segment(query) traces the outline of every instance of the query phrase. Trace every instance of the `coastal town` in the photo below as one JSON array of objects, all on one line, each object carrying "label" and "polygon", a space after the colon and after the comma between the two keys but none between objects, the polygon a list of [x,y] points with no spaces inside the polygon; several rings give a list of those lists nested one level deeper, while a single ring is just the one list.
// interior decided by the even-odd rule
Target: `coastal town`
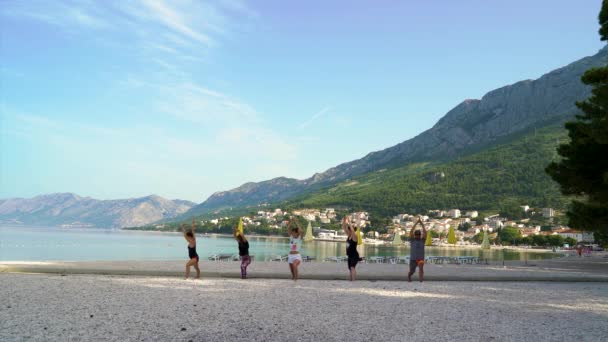
[{"label": "coastal town", "polygon": [[[266,225],[271,229],[279,231],[286,227],[291,216],[298,217],[311,225],[315,239],[330,241],[345,241],[346,237],[341,231],[340,222],[343,217],[348,217],[349,222],[360,229],[365,235],[365,242],[375,244],[389,243],[395,240],[395,234],[400,235],[404,241],[414,226],[416,220],[420,217],[431,237],[432,245],[447,244],[451,230],[457,240],[451,244],[460,245],[479,245],[485,233],[489,234],[490,240],[496,244],[507,245],[517,245],[567,247],[580,243],[594,243],[593,233],[574,229],[559,223],[559,212],[551,208],[532,208],[527,205],[520,205],[521,212],[518,219],[501,216],[500,214],[481,215],[477,210],[442,209],[430,210],[423,215],[404,213],[393,216],[384,226],[373,226],[370,214],[364,211],[354,212],[332,208],[283,210],[279,208],[259,211],[255,214],[241,217],[245,229]],[[209,220],[202,220],[201,224],[221,225],[232,218],[223,217]],[[507,231],[509,233],[508,238],[504,239]]]}]

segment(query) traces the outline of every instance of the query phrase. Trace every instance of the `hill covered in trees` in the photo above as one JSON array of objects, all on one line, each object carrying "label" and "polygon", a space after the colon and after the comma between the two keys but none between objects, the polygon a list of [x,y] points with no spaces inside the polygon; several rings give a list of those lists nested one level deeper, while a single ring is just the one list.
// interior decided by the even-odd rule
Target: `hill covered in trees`
[{"label": "hill covered in trees", "polygon": [[344,181],[336,185],[277,204],[286,207],[314,207],[347,206],[355,210],[365,210],[378,217],[385,217],[405,212],[414,213],[439,208],[452,208],[482,210],[498,210],[523,204],[539,207],[565,208],[568,202],[566,198],[560,194],[558,187],[543,170],[547,164],[556,158],[556,146],[568,139],[562,123],[557,123],[538,130],[533,130],[480,151],[472,151],[456,159],[446,162],[434,161],[413,163],[402,167],[380,170]]}]

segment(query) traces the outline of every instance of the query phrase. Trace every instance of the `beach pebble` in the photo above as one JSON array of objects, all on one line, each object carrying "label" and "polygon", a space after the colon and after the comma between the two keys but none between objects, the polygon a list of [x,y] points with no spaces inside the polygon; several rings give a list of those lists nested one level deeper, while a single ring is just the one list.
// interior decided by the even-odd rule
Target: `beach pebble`
[{"label": "beach pebble", "polygon": [[[248,341],[341,341],[348,337],[349,342],[366,341],[403,341],[408,336],[417,341],[447,340],[458,341],[536,340],[597,341],[604,340],[608,333],[605,321],[608,304],[608,283],[520,282],[428,282],[420,289],[399,281],[361,282],[302,280],[297,291],[290,280],[274,279],[257,279],[249,281],[245,287],[240,280],[216,278],[202,280],[204,287],[174,278],[152,277],[73,275],[65,279],[49,275],[0,273],[0,298],[10,298],[16,305],[10,310],[0,310],[0,341],[100,341]],[[425,324],[403,324],[403,317],[427,317]],[[100,320],[87,320],[85,310],[95,309]],[[183,334],[180,339],[173,330],[178,322],[191,322],[188,327],[177,327]],[[467,324],[445,324],[456,317]],[[183,310],[195,306],[196,317],[193,321],[193,310]],[[31,330],[31,322],[40,322],[38,326]],[[355,323],[344,324],[346,316]],[[37,330],[41,324],[46,330]]]}]

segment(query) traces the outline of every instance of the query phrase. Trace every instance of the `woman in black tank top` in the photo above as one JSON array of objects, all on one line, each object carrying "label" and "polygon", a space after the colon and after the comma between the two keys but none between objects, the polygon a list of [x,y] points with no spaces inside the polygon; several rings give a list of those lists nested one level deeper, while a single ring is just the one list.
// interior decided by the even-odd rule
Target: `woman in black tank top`
[{"label": "woman in black tank top", "polygon": [[241,278],[246,280],[247,276],[247,268],[251,262],[251,259],[249,255],[249,244],[244,234],[240,233],[237,226],[235,226],[233,232],[235,238],[238,243],[239,255],[241,262]]},{"label": "woman in black tank top", "polygon": [[360,257],[357,249],[358,237],[354,227],[350,223],[347,217],[344,217],[342,224],[343,230],[347,236],[347,245],[346,252],[348,259],[348,266],[350,274],[349,277],[350,281],[356,280],[356,264],[360,261]]},{"label": "woman in black tank top", "polygon": [[199,263],[199,257],[196,250],[195,225],[195,221],[193,217],[192,221],[191,230],[186,232],[183,223],[180,227],[184,235],[184,237],[188,242],[188,247],[187,245],[188,250],[189,260],[186,264],[185,279],[188,279],[190,272],[190,267],[193,265],[197,273],[196,278],[199,279],[200,277],[200,271],[198,263]]}]

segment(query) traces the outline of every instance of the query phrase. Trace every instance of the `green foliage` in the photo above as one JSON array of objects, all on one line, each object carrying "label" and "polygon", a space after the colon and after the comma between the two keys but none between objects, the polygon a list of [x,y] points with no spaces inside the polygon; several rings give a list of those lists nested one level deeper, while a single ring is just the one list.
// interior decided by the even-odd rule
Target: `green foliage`
[{"label": "green foliage", "polygon": [[573,238],[569,237],[568,237],[564,239],[564,243],[568,244],[571,247],[576,245],[577,244],[577,240]]},{"label": "green foliage", "polygon": [[599,14],[598,19],[600,26],[599,33],[602,41],[604,41],[608,40],[608,2],[607,0],[603,0],[602,2],[602,6]]},{"label": "green foliage", "polygon": [[458,226],[458,230],[461,231],[467,231],[472,227],[470,223],[466,222],[464,222]]},{"label": "green foliage", "polygon": [[519,244],[524,245],[528,245],[528,246],[533,244],[533,238],[531,236],[521,237]]},{"label": "green foliage", "polygon": [[[363,208],[370,213],[372,217],[389,217],[403,212],[414,213],[426,213],[428,209],[447,208],[471,209],[488,211],[496,210],[509,203],[530,203],[539,207],[564,208],[567,202],[566,198],[560,195],[558,186],[543,172],[543,166],[551,161],[557,144],[566,138],[565,130],[555,125],[519,137],[509,142],[447,162],[423,163],[412,164],[388,170],[366,174],[325,189],[297,197],[287,203],[294,207],[318,207],[347,206],[351,208]],[[438,180],[428,181],[428,173],[445,172],[445,177]]]},{"label": "green foliage", "polygon": [[509,227],[505,227],[500,230],[499,235],[500,240],[503,245],[505,245],[518,244],[521,238],[521,234],[519,230],[517,228]]},{"label": "green foliage", "polygon": [[519,220],[525,218],[525,213],[521,207],[521,202],[514,201],[506,201],[501,204],[499,215],[503,217],[506,217],[510,219]]},{"label": "green foliage", "polygon": [[564,243],[564,239],[562,236],[558,235],[549,235],[546,240],[548,245],[549,245],[553,247],[559,247],[563,245]]},{"label": "green foliage", "polygon": [[536,235],[532,236],[532,244],[536,246],[546,246],[547,244],[547,239],[542,235]]},{"label": "green foliage", "polygon": [[479,233],[481,234],[477,234],[476,237],[480,235],[482,236],[478,237],[481,239],[481,248],[484,249],[490,249],[489,238],[489,233],[483,231]]},{"label": "green foliage", "polygon": [[457,240],[457,238],[455,234],[454,228],[450,226],[448,233],[447,240],[449,244],[456,244]]},{"label": "green foliage", "polygon": [[[586,71],[581,79],[583,83],[592,86],[592,94],[587,100],[576,103],[577,107],[582,110],[583,115],[577,115],[575,121],[567,122],[565,126],[567,130],[570,141],[559,146],[557,150],[562,159],[551,163],[547,166],[546,171],[561,187],[561,192],[565,195],[577,196],[572,202],[567,214],[570,226],[581,229],[595,231],[596,241],[603,242],[608,242],[608,160],[606,156],[608,149],[608,66],[597,68],[592,68]],[[600,34],[602,40],[608,40],[608,1],[603,1],[599,17],[601,27]]]}]

